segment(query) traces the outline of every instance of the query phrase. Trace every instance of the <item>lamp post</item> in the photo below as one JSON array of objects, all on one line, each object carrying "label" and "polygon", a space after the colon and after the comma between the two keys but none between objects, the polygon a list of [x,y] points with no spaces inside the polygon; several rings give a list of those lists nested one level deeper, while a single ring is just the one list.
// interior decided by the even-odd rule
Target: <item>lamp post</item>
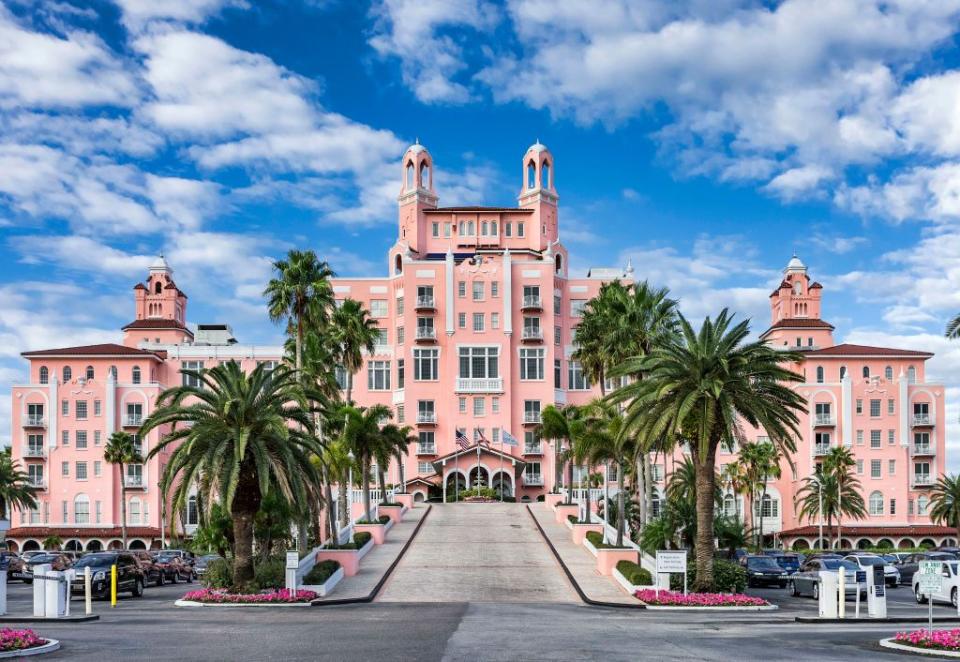
[{"label": "lamp post", "polygon": [[[352,525],[353,521],[352,514],[352,491],[353,479],[352,481],[353,466],[355,459],[354,453],[350,449],[347,456],[349,461],[348,474],[348,485],[346,486],[348,499],[347,501],[348,517],[348,526]],[[339,540],[337,542],[339,545]]]},{"label": "lamp post", "polygon": [[817,481],[818,487],[818,498],[819,520],[819,545],[821,550],[823,550],[823,507],[822,478],[819,476]]}]

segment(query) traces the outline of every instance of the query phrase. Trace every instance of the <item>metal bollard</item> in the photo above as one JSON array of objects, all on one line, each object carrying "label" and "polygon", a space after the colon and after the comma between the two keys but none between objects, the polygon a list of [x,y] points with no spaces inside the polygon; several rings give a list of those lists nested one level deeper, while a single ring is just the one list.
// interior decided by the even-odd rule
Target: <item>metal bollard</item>
[{"label": "metal bollard", "polygon": [[112,564],[111,569],[111,607],[116,607],[117,599],[117,566]]},{"label": "metal bollard", "polygon": [[85,599],[85,611],[86,615],[92,615],[92,575],[90,566],[85,566],[84,571]]}]

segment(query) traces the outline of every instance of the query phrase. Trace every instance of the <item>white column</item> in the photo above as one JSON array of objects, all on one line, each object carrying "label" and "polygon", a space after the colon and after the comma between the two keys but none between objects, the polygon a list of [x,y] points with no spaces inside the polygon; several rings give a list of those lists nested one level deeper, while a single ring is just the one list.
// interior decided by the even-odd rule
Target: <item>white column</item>
[{"label": "white column", "polygon": [[512,259],[508,247],[504,252],[503,256],[504,278],[504,291],[503,300],[504,304],[503,315],[503,330],[506,335],[511,335],[512,331]]},{"label": "white column", "polygon": [[56,448],[58,441],[58,423],[60,412],[60,407],[58,391],[58,387],[59,383],[57,377],[50,375],[49,388],[47,420],[48,424],[47,446],[50,450]]},{"label": "white column", "polygon": [[107,439],[116,430],[116,380],[112,372],[108,370],[105,391],[105,401],[104,405],[105,409],[105,432]]},{"label": "white column", "polygon": [[843,444],[852,447],[854,442],[853,415],[852,380],[847,373],[841,381],[841,403],[843,434]]},{"label": "white column", "polygon": [[446,333],[451,336],[454,332],[454,320],[456,296],[454,290],[454,257],[451,249],[448,249],[445,259],[445,284],[446,312],[445,316],[446,326]]},{"label": "white column", "polygon": [[898,378],[898,390],[900,410],[899,415],[899,433],[902,447],[909,447],[910,443],[910,429],[909,418],[910,414],[909,387],[906,375],[902,371]]}]

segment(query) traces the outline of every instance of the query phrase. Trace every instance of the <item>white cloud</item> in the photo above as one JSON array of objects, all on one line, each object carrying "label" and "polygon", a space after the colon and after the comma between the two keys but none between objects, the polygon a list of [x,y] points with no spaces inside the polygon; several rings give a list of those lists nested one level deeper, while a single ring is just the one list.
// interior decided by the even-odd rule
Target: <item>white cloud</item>
[{"label": "white cloud", "polygon": [[817,189],[823,181],[832,178],[833,174],[830,169],[822,166],[809,165],[790,169],[773,178],[764,188],[768,191],[788,201],[804,197]]},{"label": "white cloud", "polygon": [[130,254],[87,237],[71,236],[29,235],[12,237],[7,244],[23,256],[23,261],[30,264],[43,263],[55,263],[59,266],[71,269],[78,269],[89,273],[119,275],[132,278],[140,278],[144,275],[155,256]]},{"label": "white cloud", "polygon": [[841,185],[834,195],[834,202],[840,207],[865,217],[876,217],[899,222],[910,220],[926,220],[942,223],[955,222],[960,216],[960,163],[947,162],[936,166],[917,166],[904,169],[884,183],[873,176],[863,185]]},{"label": "white cloud", "polygon": [[167,21],[187,23],[199,23],[229,7],[245,8],[250,5],[244,0],[116,0],[122,10],[124,23],[132,30],[142,29],[147,23],[154,21]]}]

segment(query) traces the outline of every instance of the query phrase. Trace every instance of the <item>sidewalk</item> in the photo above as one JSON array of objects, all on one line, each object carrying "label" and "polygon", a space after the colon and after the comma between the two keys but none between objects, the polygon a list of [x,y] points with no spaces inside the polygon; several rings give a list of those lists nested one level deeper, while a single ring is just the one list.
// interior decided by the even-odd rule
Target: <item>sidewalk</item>
[{"label": "sidewalk", "polygon": [[638,601],[620,588],[613,579],[599,574],[596,569],[596,560],[585,547],[576,545],[572,542],[570,531],[566,526],[556,523],[553,510],[544,503],[530,504],[530,510],[584,594],[592,600],[622,604],[639,605]]},{"label": "sidewalk", "polygon": [[384,544],[375,546],[360,562],[360,570],[355,576],[344,578],[330,595],[314,600],[314,604],[340,600],[364,598],[368,596],[400,554],[407,541],[413,534],[420,521],[427,513],[428,505],[418,504],[404,514],[402,522],[392,527]]}]

